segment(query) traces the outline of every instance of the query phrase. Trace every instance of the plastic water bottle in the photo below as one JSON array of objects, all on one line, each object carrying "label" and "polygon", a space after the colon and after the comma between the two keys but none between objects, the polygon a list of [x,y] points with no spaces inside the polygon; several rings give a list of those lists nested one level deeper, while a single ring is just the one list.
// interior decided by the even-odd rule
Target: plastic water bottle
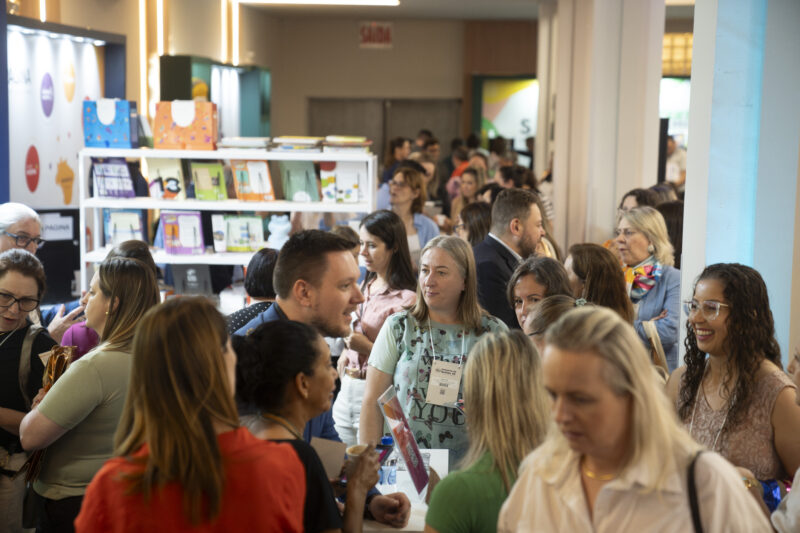
[{"label": "plastic water bottle", "polygon": [[[379,490],[384,494],[389,494],[397,491],[397,483],[396,479],[397,473],[397,452],[393,449],[391,453],[381,467],[379,483]],[[381,445],[393,445],[393,440],[391,436],[386,436],[381,439]]]}]

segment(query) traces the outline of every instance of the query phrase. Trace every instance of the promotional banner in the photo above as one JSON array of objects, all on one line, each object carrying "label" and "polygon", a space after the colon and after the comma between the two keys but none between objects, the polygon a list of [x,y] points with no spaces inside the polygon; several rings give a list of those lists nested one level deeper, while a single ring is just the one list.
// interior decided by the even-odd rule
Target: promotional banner
[{"label": "promotional banner", "polygon": [[536,136],[538,110],[539,88],[538,81],[534,79],[512,80],[497,79],[499,80],[485,80],[483,84],[482,113],[481,133],[483,138],[491,139],[499,136],[513,140],[514,149],[525,150],[527,138]]},{"label": "promotional banner", "polygon": [[91,42],[77,42],[67,37],[43,34],[21,29],[10,29],[7,34],[9,87],[9,152],[10,200],[23,203],[37,209],[78,207],[78,185],[77,181],[78,153],[83,146],[82,117],[82,100],[96,100],[101,97],[100,72],[97,50]]}]

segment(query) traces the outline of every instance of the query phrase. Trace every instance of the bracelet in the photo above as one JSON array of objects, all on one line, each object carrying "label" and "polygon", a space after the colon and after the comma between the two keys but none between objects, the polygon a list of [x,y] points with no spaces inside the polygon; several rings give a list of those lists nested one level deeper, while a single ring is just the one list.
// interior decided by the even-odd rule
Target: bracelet
[{"label": "bracelet", "polygon": [[770,512],[774,512],[780,503],[781,499],[781,494],[780,485],[776,480],[760,481],[763,488],[763,498],[766,505]]},{"label": "bracelet", "polygon": [[364,513],[364,518],[371,520],[376,520],[370,510],[370,502],[380,493],[371,493],[373,494],[368,494],[365,500]]}]

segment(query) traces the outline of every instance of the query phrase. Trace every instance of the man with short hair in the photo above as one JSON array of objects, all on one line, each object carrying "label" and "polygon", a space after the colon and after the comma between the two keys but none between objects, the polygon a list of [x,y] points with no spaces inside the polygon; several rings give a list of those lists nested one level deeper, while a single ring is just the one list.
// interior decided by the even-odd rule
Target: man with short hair
[{"label": "man with short hair", "polygon": [[429,159],[439,162],[441,154],[441,148],[439,140],[435,138],[430,138],[425,142],[424,147],[424,152]]},{"label": "man with short hair", "polygon": [[428,129],[420,129],[414,142],[411,151],[414,152],[419,152],[424,151],[425,143],[430,139],[434,137],[433,133]]},{"label": "man with short hair", "polygon": [[508,189],[500,192],[492,207],[492,218],[490,232],[484,240],[475,246],[474,251],[476,266],[479,302],[484,309],[504,322],[510,328],[519,328],[514,310],[505,297],[507,284],[514,270],[521,261],[534,254],[537,246],[544,234],[542,215],[536,202],[537,197],[532,191],[520,189]]},{"label": "man with short hair", "polygon": [[[237,331],[235,335],[245,335],[262,323],[279,320],[293,320],[315,327],[324,337],[347,337],[351,332],[352,314],[364,298],[357,284],[360,274],[358,265],[351,252],[352,244],[345,239],[332,233],[319,230],[306,230],[293,235],[280,250],[273,274],[273,285],[276,295],[275,303]],[[383,495],[373,489],[367,497],[367,508],[376,520],[402,528],[407,521],[410,505],[406,496],[399,493]],[[308,443],[313,436],[339,441],[330,410],[309,421],[304,429],[303,437]]]}]

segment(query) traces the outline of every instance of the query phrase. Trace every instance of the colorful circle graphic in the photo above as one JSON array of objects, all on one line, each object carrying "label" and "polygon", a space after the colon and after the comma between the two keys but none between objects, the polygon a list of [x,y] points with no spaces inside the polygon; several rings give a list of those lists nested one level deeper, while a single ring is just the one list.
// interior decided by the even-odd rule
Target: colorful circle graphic
[{"label": "colorful circle graphic", "polygon": [[31,192],[35,192],[38,186],[40,173],[40,169],[38,152],[32,144],[27,151],[25,162],[25,175],[27,186]]},{"label": "colorful circle graphic", "polygon": [[76,81],[76,75],[74,66],[70,61],[65,67],[63,71],[64,82],[63,84],[66,100],[71,103],[75,95]]},{"label": "colorful circle graphic", "polygon": [[42,80],[40,92],[41,103],[43,111],[46,117],[50,116],[52,112],[54,104],[54,86],[52,78],[49,73],[46,73]]}]

